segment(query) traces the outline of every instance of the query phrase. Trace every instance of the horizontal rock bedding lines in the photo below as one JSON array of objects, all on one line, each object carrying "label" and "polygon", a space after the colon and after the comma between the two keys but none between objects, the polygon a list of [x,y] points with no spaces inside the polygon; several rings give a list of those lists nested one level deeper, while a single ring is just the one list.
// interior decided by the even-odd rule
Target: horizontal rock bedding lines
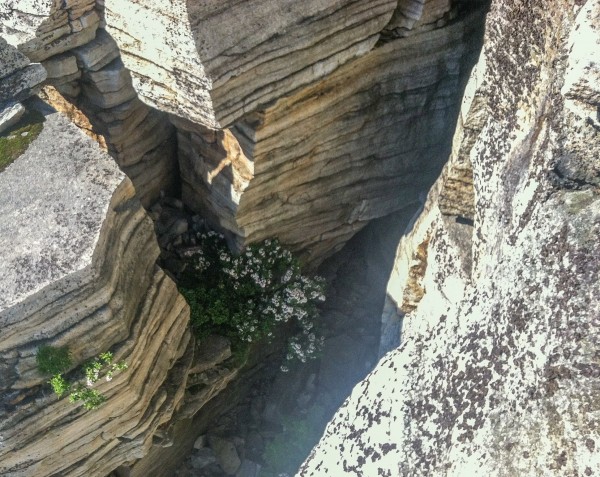
[{"label": "horizontal rock bedding lines", "polygon": [[252,127],[238,127],[253,143],[254,177],[242,195],[236,219],[248,241],[259,241],[271,232],[296,250],[308,251],[309,259],[320,259],[338,248],[345,238],[360,229],[367,221],[396,211],[416,202],[439,172],[449,146],[458,105],[457,97],[475,49],[480,17],[476,14],[444,29],[386,44],[364,57],[341,68],[317,86],[305,90],[248,119]]},{"label": "horizontal rock bedding lines", "polygon": [[[152,222],[142,207],[130,180],[125,178],[112,159],[63,116],[36,103],[46,114],[44,128],[25,153],[0,176],[0,184],[11,196],[4,200],[1,231],[19,239],[17,244],[2,246],[2,253],[28,251],[30,260],[2,261],[12,269],[4,269],[2,279],[29,278],[12,294],[3,294],[0,324],[0,474],[13,477],[52,475],[105,475],[124,462],[141,457],[150,449],[156,428],[170,420],[177,404],[183,399],[187,373],[181,373],[182,362],[178,362],[191,344],[188,327],[189,310],[173,281],[154,265],[159,252]],[[95,412],[86,412],[79,406],[54,396],[45,376],[37,372],[36,353],[38,347],[45,344],[69,347],[73,355],[74,367],[104,351],[114,350],[116,359],[127,361],[129,369],[99,387],[109,400]],[[56,245],[62,246],[61,255],[50,253]],[[49,254],[56,259],[37,263]]]},{"label": "horizontal rock bedding lines", "polygon": [[[157,249],[150,221],[134,198],[131,183],[121,186],[111,206],[123,209],[106,222],[106,238],[98,249],[98,260],[88,272],[91,276],[85,281],[76,281],[65,295],[58,285],[52,290],[43,290],[13,311],[19,313],[20,323],[29,320],[40,340],[31,342],[31,333],[18,333],[11,342],[2,340],[2,357],[22,356],[11,363],[20,373],[5,392],[3,400],[8,412],[2,423],[3,446],[0,450],[0,463],[3,475],[50,475],[63,471],[71,475],[105,474],[133,456],[141,457],[149,448],[155,428],[169,420],[177,401],[182,398],[185,379],[177,383],[182,391],[164,389],[164,381],[174,363],[185,351],[189,338],[187,327],[189,311],[173,282],[154,266]],[[77,363],[116,346],[115,358],[125,360],[129,366],[128,370],[99,388],[110,399],[98,411],[88,412],[52,395],[46,381],[35,369],[35,353],[38,342],[69,346]],[[97,445],[81,446],[81,442],[97,441]],[[30,314],[22,314],[33,301]],[[147,257],[143,265],[139,257]]]},{"label": "horizontal rock bedding lines", "polygon": [[[376,42],[379,32],[389,21],[397,2],[390,0],[361,1],[349,0],[324,2],[311,0],[299,4],[295,1],[273,2],[262,0],[250,2],[221,2],[215,5],[183,1],[155,2],[145,5],[136,2],[106,0],[105,4],[107,27],[119,45],[124,63],[131,70],[136,89],[145,102],[159,109],[211,128],[228,127],[245,114],[289,93],[297,88],[319,80],[338,66],[369,51]],[[137,22],[128,22],[127,18],[138,18]],[[157,43],[155,36],[164,40]]]}]

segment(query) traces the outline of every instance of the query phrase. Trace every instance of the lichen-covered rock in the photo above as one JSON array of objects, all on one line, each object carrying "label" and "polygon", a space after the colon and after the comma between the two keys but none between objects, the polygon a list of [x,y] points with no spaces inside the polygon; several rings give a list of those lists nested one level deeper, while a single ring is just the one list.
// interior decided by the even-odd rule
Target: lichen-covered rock
[{"label": "lichen-covered rock", "polygon": [[[142,208],[131,183],[118,169],[113,160],[62,115],[47,111],[44,129],[21,157],[0,175],[0,252],[2,265],[0,307],[0,472],[3,476],[88,475],[105,475],[124,462],[143,456],[151,446],[155,430],[170,419],[178,402],[183,398],[186,380],[177,360],[187,352],[190,336],[187,328],[189,309],[173,282],[154,264],[159,252],[151,221]],[[36,369],[36,351],[42,345],[69,346],[75,366],[102,352],[113,350],[116,359],[127,361],[128,369],[98,387],[109,400],[96,411],[85,411],[80,404],[71,404],[67,398],[58,399],[52,392],[45,376]]]},{"label": "lichen-covered rock", "polygon": [[109,0],[105,0],[107,30],[119,44],[124,64],[132,73],[135,88],[142,99],[154,107],[211,128],[226,127],[247,113],[257,109],[304,86],[318,81],[340,65],[369,51],[378,39],[380,30],[387,24],[396,6],[395,0],[372,0],[368,2],[353,0],[305,0],[301,4],[293,0],[276,1],[266,0],[211,2]]},{"label": "lichen-covered rock", "polygon": [[[599,4],[595,1],[526,2],[495,0],[487,21],[484,51],[465,97],[450,162],[431,192],[417,221],[399,246],[397,268],[389,285],[389,297],[399,308],[413,284],[420,283],[424,292],[404,319],[402,345],[384,357],[372,374],[358,386],[327,428],[322,440],[300,469],[298,476],[435,476],[594,475],[600,467],[598,414],[600,410],[598,348],[600,336],[600,196],[598,186],[600,134],[593,114],[598,83],[589,45],[597,44],[600,27]],[[416,256],[421,258],[418,281],[410,272]]]},{"label": "lichen-covered rock", "polygon": [[20,51],[33,61],[39,62],[48,58],[89,42],[95,37],[95,33],[100,21],[100,14],[95,10],[96,0],[41,0],[37,1],[25,0],[3,0],[0,4],[0,34],[11,44],[19,47]]}]

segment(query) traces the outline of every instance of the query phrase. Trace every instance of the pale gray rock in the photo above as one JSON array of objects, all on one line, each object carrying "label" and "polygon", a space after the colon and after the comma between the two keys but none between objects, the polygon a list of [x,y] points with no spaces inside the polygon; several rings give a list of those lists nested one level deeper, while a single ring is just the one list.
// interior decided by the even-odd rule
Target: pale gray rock
[{"label": "pale gray rock", "polygon": [[25,112],[25,108],[21,103],[17,102],[10,102],[0,107],[0,133],[1,133],[12,126],[18,122]]},{"label": "pale gray rock", "polygon": [[7,43],[4,39],[0,37],[0,104],[10,100],[19,101],[23,100],[36,93],[40,88],[47,75],[45,69],[39,64],[31,64],[29,60],[13,46]]},{"label": "pale gray rock", "polygon": [[122,104],[135,98],[137,94],[131,85],[131,78],[128,71],[124,68],[120,60],[116,60],[105,67],[97,71],[91,71],[87,72],[86,76],[90,81],[84,83],[83,88],[87,98],[94,103],[94,105],[102,109],[108,109]]},{"label": "pale gray rock", "polygon": [[62,85],[67,84],[75,84],[81,77],[81,72],[77,64],[75,56],[69,53],[65,53],[54,56],[46,60],[42,63],[48,75],[47,82],[58,88],[62,89]]},{"label": "pale gray rock", "polygon": [[[598,193],[597,170],[600,136],[588,116],[598,82],[577,80],[581,71],[593,72],[587,44],[594,44],[600,30],[597,2],[531,2],[526,6],[517,2],[495,1],[488,17],[484,50],[466,92],[450,161],[429,195],[422,212],[400,244],[387,294],[399,309],[407,305],[413,309],[404,317],[401,346],[387,354],[368,378],[358,384],[298,473],[301,477],[333,475],[444,476],[486,475],[495,477],[542,475],[546,476],[593,475],[600,467],[597,418],[599,373],[597,359],[600,307],[600,197]],[[456,232],[455,224],[473,229],[469,238]],[[584,46],[578,32],[588,30]]]},{"label": "pale gray rock", "polygon": [[[90,141],[59,113],[47,114],[42,131],[21,157],[0,175],[0,215],[2,222],[0,229],[0,260],[4,265],[0,280],[0,288],[4,291],[0,297],[0,311],[5,309],[44,288],[85,267],[95,250],[101,226],[107,211],[107,205],[116,187],[124,178],[110,157],[100,151],[96,144]],[[55,179],[59,171],[68,176],[70,180],[64,183]],[[33,201],[30,192],[33,190],[37,191]]]},{"label": "pale gray rock", "polygon": [[4,20],[0,30],[4,38],[10,43],[20,48],[18,49],[33,61],[39,62],[89,42],[95,37],[95,33],[100,21],[100,17],[94,7],[94,0],[83,0],[71,6],[71,2],[64,2],[56,0],[43,0],[39,2],[35,2],[16,0],[8,0],[0,14]]},{"label": "pale gray rock", "polygon": [[[171,419],[175,409],[184,396],[186,371],[191,362],[188,306],[175,285],[155,264],[159,251],[153,231],[153,225],[137,199],[132,185],[109,156],[62,115],[45,109],[44,129],[24,153],[0,175],[0,236],[2,272],[0,303],[0,436],[0,474],[9,477],[60,475],[106,475],[122,464],[143,456],[150,449],[156,429]],[[71,404],[67,397],[56,398],[48,386],[48,377],[37,370],[35,352],[42,344],[70,347],[75,366],[107,350],[115,351],[115,359],[127,361],[128,370],[97,386],[109,400],[95,412],[87,412],[78,404]]]},{"label": "pale gray rock", "polygon": [[97,71],[107,65],[114,60],[119,57],[119,52],[118,47],[112,38],[106,32],[103,28],[98,28],[95,39],[81,47],[74,49],[73,52],[77,58],[79,67],[85,70]]},{"label": "pale gray rock", "polygon": [[0,37],[0,78],[4,78],[25,67],[30,63],[29,59],[15,48],[8,44],[4,38]]}]

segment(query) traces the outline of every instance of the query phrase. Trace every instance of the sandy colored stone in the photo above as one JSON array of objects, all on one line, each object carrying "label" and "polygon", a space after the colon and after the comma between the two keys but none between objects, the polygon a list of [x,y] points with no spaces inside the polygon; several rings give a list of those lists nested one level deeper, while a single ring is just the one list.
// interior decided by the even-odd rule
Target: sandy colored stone
[{"label": "sandy colored stone", "polygon": [[224,133],[190,128],[177,121],[183,198],[186,203],[238,237],[240,244],[258,241],[275,236],[314,266],[338,249],[370,220],[418,203],[438,174],[450,148],[453,128],[459,105],[457,98],[470,65],[482,14],[474,14],[449,27],[386,43],[370,53],[341,67],[318,84],[281,99],[263,111],[248,115],[230,130],[239,145],[233,145]]},{"label": "sandy colored stone", "polygon": [[[130,181],[123,176],[112,159],[59,113],[48,112],[44,128],[25,154],[0,175],[0,189],[6,196],[2,201],[1,233],[3,264],[0,322],[3,331],[0,340],[0,386],[2,393],[0,404],[0,475],[14,477],[56,475],[83,476],[108,474],[121,464],[143,456],[150,449],[155,431],[169,420],[184,395],[186,370],[191,363],[190,336],[188,329],[189,309],[173,282],[155,264],[159,251],[151,221],[141,206]],[[44,376],[37,370],[35,358],[37,348],[42,344],[70,347],[75,366],[105,351],[114,350],[115,359],[127,361],[128,369],[97,387],[109,400],[93,413],[53,395]]]}]

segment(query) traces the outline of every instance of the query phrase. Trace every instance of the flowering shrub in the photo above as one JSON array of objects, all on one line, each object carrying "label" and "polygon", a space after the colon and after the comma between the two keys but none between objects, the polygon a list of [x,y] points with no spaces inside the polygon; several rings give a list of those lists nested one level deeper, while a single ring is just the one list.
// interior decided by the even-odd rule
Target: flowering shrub
[{"label": "flowering shrub", "polygon": [[54,348],[47,345],[38,350],[37,356],[38,368],[41,372],[54,374],[49,382],[55,393],[59,398],[69,392],[69,402],[82,401],[84,408],[89,409],[95,409],[106,401],[106,397],[91,387],[103,376],[108,382],[113,378],[114,374],[127,368],[127,364],[123,362],[113,363],[113,354],[109,352],[102,353],[97,357],[83,366],[83,374],[85,378],[85,384],[77,383],[72,383],[66,380],[63,374],[71,364],[71,356],[68,348]]},{"label": "flowering shrub", "polygon": [[200,336],[210,333],[217,333],[225,335],[236,341],[248,343],[264,338],[272,338],[274,325],[287,323],[296,327],[298,332],[289,342],[288,359],[298,359],[303,362],[316,356],[323,341],[315,331],[313,322],[318,313],[317,303],[324,301],[324,280],[319,277],[310,278],[301,274],[299,262],[275,240],[267,240],[259,244],[252,244],[237,256],[230,252],[222,236],[211,231],[200,236],[201,243],[193,257],[192,270],[181,282],[181,291],[190,305],[192,326]]}]

